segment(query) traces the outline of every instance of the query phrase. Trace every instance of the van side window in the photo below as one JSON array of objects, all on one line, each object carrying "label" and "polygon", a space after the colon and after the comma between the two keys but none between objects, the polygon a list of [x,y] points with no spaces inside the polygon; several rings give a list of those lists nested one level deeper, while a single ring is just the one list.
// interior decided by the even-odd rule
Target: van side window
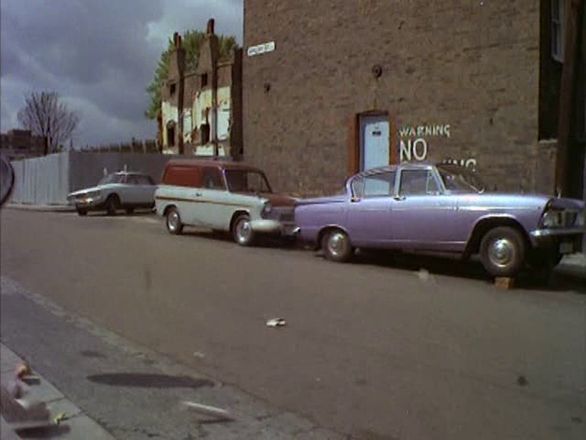
[{"label": "van side window", "polygon": [[222,175],[219,169],[215,168],[208,167],[203,170],[203,188],[221,190],[225,190],[225,186]]},{"label": "van side window", "polygon": [[202,186],[202,177],[201,168],[195,167],[173,165],[168,167],[165,172],[163,179],[163,184],[169,185],[198,188]]}]

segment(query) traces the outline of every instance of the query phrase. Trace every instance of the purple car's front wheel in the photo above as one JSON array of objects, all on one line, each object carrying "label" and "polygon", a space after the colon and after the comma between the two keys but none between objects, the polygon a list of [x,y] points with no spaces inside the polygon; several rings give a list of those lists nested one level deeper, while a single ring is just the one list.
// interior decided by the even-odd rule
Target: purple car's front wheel
[{"label": "purple car's front wheel", "polygon": [[521,269],[525,259],[525,243],[522,235],[517,229],[505,226],[494,228],[488,231],[483,238],[480,247],[480,254],[481,260],[487,272],[496,277],[515,277]]}]

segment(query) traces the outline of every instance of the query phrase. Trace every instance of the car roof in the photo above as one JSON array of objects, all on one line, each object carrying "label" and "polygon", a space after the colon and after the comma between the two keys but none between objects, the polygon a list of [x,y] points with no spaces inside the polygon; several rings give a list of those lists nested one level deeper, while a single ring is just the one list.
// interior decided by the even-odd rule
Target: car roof
[{"label": "car roof", "polygon": [[401,169],[428,169],[436,165],[434,163],[425,161],[420,162],[403,162],[399,164],[395,164],[386,166],[369,169],[356,174],[356,176],[367,176],[381,173],[385,172],[396,171],[400,168]]},{"label": "car roof", "polygon": [[120,175],[137,175],[148,176],[148,174],[141,172],[123,171],[118,171],[111,174]]},{"label": "car roof", "polygon": [[210,167],[219,169],[234,170],[248,170],[262,172],[261,170],[255,167],[246,164],[241,162],[228,161],[222,160],[200,159],[172,159],[167,162],[167,167],[175,165],[183,166],[204,167]]}]

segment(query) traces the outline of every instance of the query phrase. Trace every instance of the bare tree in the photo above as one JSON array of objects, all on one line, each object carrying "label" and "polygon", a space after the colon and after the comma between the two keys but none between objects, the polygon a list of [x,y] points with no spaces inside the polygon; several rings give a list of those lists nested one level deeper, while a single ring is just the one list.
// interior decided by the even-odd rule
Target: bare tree
[{"label": "bare tree", "polygon": [[58,146],[63,144],[72,134],[79,122],[79,117],[77,113],[69,110],[66,104],[60,100],[59,95],[55,92],[32,92],[30,95],[25,97],[25,105],[18,113],[18,120],[22,127],[31,131],[36,135],[45,137],[45,146],[44,153],[45,155],[56,150]]}]

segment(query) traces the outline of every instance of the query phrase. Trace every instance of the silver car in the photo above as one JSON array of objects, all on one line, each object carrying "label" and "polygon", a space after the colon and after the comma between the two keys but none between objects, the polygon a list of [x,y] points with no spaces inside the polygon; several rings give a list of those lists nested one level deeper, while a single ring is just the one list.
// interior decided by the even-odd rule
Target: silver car
[{"label": "silver car", "polygon": [[157,187],[152,178],[146,174],[134,172],[117,172],[106,176],[94,187],[83,189],[70,193],[67,197],[69,203],[75,205],[77,211],[80,216],[85,216],[88,211],[106,211],[108,215],[115,215],[118,210],[123,209],[130,215],[137,208],[154,208],[154,194]]}]

